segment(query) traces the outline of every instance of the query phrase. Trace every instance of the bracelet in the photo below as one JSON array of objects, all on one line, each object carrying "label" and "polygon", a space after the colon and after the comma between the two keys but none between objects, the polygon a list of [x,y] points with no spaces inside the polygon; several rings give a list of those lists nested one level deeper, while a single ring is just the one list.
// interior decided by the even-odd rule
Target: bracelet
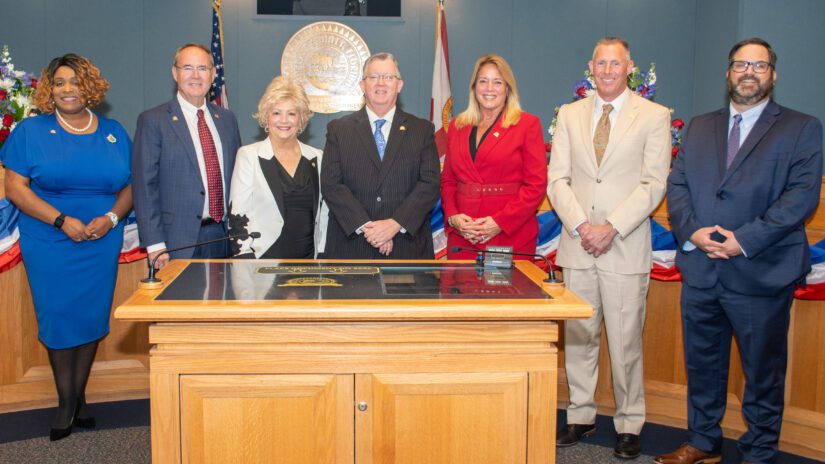
[{"label": "bracelet", "polygon": [[119,219],[117,215],[114,212],[110,211],[105,214],[111,221],[113,225],[114,228],[118,225]]},{"label": "bracelet", "polygon": [[54,220],[53,225],[56,229],[60,230],[62,227],[65,221],[66,215],[62,213],[60,213],[58,217]]}]

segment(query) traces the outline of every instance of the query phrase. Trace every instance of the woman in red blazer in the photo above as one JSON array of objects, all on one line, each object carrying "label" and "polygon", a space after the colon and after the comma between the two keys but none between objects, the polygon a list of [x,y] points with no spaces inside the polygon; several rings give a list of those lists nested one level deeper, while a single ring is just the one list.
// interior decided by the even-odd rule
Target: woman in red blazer
[{"label": "woman in red blazer", "polygon": [[545,149],[540,119],[521,110],[515,79],[511,68],[503,58],[493,53],[478,59],[471,79],[468,108],[451,122],[447,135],[448,146],[443,169],[441,186],[443,210],[448,223],[448,259],[472,259],[476,254],[466,251],[451,251],[455,247],[477,248],[487,245],[512,246],[515,252],[535,253],[538,230],[536,211],[545,196],[547,179]]}]

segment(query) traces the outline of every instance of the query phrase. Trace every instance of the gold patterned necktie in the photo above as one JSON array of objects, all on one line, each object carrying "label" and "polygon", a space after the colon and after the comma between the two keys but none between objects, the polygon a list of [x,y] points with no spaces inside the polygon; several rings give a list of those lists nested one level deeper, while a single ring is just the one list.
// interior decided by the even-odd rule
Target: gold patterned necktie
[{"label": "gold patterned necktie", "polygon": [[606,104],[602,106],[603,113],[597,124],[593,141],[596,157],[597,165],[601,164],[608,143],[611,126],[610,124],[609,115],[613,108],[612,104]]}]

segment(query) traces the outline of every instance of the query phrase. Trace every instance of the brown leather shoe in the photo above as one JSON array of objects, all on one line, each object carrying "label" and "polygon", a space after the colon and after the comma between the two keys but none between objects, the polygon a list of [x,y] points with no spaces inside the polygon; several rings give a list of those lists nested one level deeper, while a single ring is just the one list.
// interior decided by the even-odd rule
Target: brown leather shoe
[{"label": "brown leather shoe", "polygon": [[660,464],[708,464],[719,463],[721,460],[721,454],[708,453],[695,448],[690,445],[685,443],[672,453],[656,456],[653,463]]}]

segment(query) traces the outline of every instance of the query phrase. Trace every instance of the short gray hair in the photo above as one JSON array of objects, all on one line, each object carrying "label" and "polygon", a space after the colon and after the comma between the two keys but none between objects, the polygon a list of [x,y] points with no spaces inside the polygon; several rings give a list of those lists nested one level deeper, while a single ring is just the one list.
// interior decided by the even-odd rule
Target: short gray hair
[{"label": "short gray hair", "polygon": [[366,77],[366,72],[368,65],[374,61],[379,61],[392,60],[395,65],[398,79],[402,79],[401,74],[400,67],[397,60],[392,53],[386,52],[378,52],[370,56],[365,62],[362,69],[362,78]]},{"label": "short gray hair", "polygon": [[604,45],[612,45],[617,44],[622,45],[626,51],[626,55],[627,60],[631,60],[631,56],[629,43],[625,39],[618,37],[607,36],[602,38],[597,41],[594,47],[592,58],[595,58],[596,52],[599,46]]},{"label": "short gray hair", "polygon": [[196,43],[188,43],[178,48],[175,53],[173,62],[173,66],[177,66],[178,60],[181,53],[184,49],[191,48],[197,48],[205,52],[208,56],[212,67],[214,67],[214,60],[212,55],[211,50],[204,45]]}]

